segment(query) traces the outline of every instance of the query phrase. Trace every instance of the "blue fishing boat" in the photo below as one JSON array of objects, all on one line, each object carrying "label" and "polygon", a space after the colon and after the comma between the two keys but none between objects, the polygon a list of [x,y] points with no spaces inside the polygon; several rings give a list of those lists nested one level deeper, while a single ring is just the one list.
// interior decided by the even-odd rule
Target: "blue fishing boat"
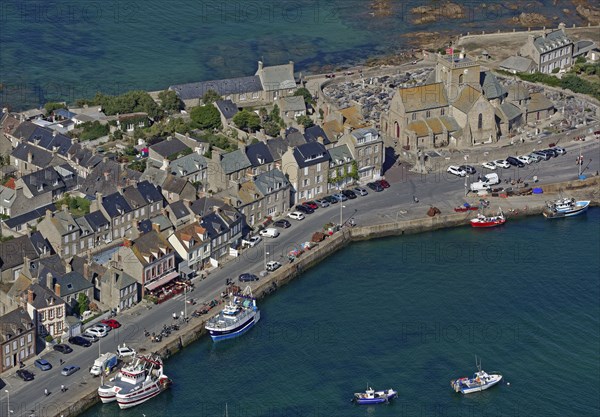
[{"label": "blue fishing boat", "polygon": [[390,388],[390,389],[382,391],[375,391],[370,387],[363,393],[355,393],[352,401],[353,401],[357,404],[363,405],[368,404],[376,404],[385,403],[394,398],[398,396],[398,392]]},{"label": "blue fishing boat", "polygon": [[548,219],[569,217],[578,215],[584,213],[589,208],[590,202],[589,200],[576,201],[574,198],[563,198],[555,201],[547,202],[542,214]]},{"label": "blue fishing boat", "polygon": [[257,323],[260,318],[260,311],[256,304],[256,300],[252,295],[250,287],[247,287],[243,294],[236,295],[231,302],[227,304],[219,314],[208,320],[205,326],[214,341],[232,338],[242,335]]}]

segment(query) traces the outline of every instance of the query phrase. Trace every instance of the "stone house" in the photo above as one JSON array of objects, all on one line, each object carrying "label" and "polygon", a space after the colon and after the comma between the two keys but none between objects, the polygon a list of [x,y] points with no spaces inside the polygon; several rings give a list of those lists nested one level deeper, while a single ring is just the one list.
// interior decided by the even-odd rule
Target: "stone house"
[{"label": "stone house", "polygon": [[245,152],[246,156],[249,161],[251,166],[246,169],[246,178],[252,178],[258,174],[270,171],[279,165],[275,160],[269,148],[265,142],[258,142],[245,146]]},{"label": "stone house", "polygon": [[19,142],[16,148],[10,152],[10,164],[16,168],[19,175],[27,175],[45,168],[63,163],[64,163],[64,159],[58,157],[51,152],[28,142]]},{"label": "stone house", "polygon": [[182,260],[179,266],[180,272],[185,272],[189,273],[193,271],[202,270],[210,258],[211,252],[210,240],[206,230],[198,222],[180,227],[168,237],[168,240]]},{"label": "stone house", "polygon": [[573,61],[573,50],[574,46],[573,41],[566,35],[563,24],[557,29],[549,31],[545,30],[539,35],[529,35],[526,43],[520,48],[520,55],[531,58],[534,62],[538,71],[547,74],[551,73],[557,68],[561,69],[570,66]]},{"label": "stone house", "polygon": [[169,219],[174,227],[177,228],[183,225],[190,223],[195,217],[194,213],[190,209],[190,200],[180,200],[169,204],[166,208],[166,212]]},{"label": "stone house", "polygon": [[293,148],[289,148],[282,158],[282,166],[283,172],[289,180],[293,188],[291,198],[291,204],[295,204],[304,200],[317,198],[327,193],[328,187],[328,170],[330,159],[329,153],[323,144],[316,142],[310,142]]},{"label": "stone house", "polygon": [[101,193],[96,193],[96,199],[91,205],[90,210],[100,210],[107,220],[109,220],[111,225],[111,235],[110,240],[105,243],[109,243],[114,240],[122,238],[131,227],[132,221],[134,219],[133,210],[122,195],[118,192],[115,192],[104,197]]},{"label": "stone house", "polygon": [[166,139],[149,147],[149,153],[148,157],[150,161],[154,161],[160,165],[164,163],[168,163],[171,161],[192,151],[189,147],[177,138],[169,137]]},{"label": "stone house", "polygon": [[221,118],[221,122],[223,126],[227,126],[231,123],[233,118],[239,111],[238,107],[235,103],[230,100],[216,100],[214,106],[218,109]]},{"label": "stone house", "polygon": [[156,186],[147,181],[142,181],[122,189],[121,193],[133,211],[133,218],[138,221],[150,218],[161,212],[164,202],[161,192]]},{"label": "stone house", "polygon": [[187,109],[201,105],[201,99],[207,92],[212,90],[224,99],[232,101],[241,105],[248,103],[250,105],[259,103],[264,100],[263,88],[260,77],[257,75],[249,76],[218,80],[207,81],[170,86],[169,90],[175,91],[184,104]]},{"label": "stone house", "polygon": [[67,272],[64,274],[58,274],[53,276],[52,273],[48,273],[47,279],[48,281],[47,288],[51,288],[55,295],[61,298],[66,304],[67,314],[71,314],[77,306],[80,294],[85,295],[91,302],[94,298],[94,286],[91,282],[86,280],[80,273],[74,271],[70,271],[70,264],[67,264]]},{"label": "stone house", "polygon": [[175,176],[168,173],[161,187],[161,192],[169,204],[184,199],[191,201],[195,200],[197,195],[197,191],[194,185],[182,178],[175,177]]},{"label": "stone house", "polygon": [[98,193],[105,195],[113,194],[117,189],[126,187],[133,184],[138,181],[142,175],[140,172],[129,169],[124,164],[120,164],[104,156],[101,162],[97,163],[89,172],[86,178],[78,178],[78,191],[92,198]]},{"label": "stone house", "polygon": [[138,281],[125,272],[110,266],[99,279],[99,283],[101,298],[101,302],[108,307],[117,309],[118,312],[129,308],[138,303],[140,299],[139,296],[140,291]]},{"label": "stone house", "polygon": [[27,235],[21,236],[0,243],[0,281],[4,284],[10,283],[15,281],[23,269],[26,262],[30,262],[36,265],[37,260],[41,257],[47,256],[51,254],[52,248],[39,231]]},{"label": "stone house", "polygon": [[64,164],[59,166],[47,167],[43,169],[23,176],[16,181],[16,190],[21,189],[25,197],[32,198],[44,195],[48,195],[52,201],[62,198],[65,192],[69,191],[75,187],[77,183],[76,171],[67,164]]},{"label": "stone house", "polygon": [[200,155],[205,155],[208,151],[210,147],[210,144],[206,138],[205,140],[202,136],[204,133],[201,131],[193,131],[185,134],[174,133],[174,138],[178,139],[195,152]]},{"label": "stone house", "polygon": [[49,279],[45,287],[39,284],[37,279],[34,278],[32,283],[23,293],[23,301],[29,315],[35,323],[37,330],[37,334],[42,337],[50,335],[54,338],[61,337],[65,329],[66,303],[50,289],[52,284]]},{"label": "stone house", "polygon": [[540,93],[532,93],[528,102],[525,109],[525,123],[538,122],[548,118],[552,116],[555,112],[555,107],[552,101],[547,98],[543,93],[539,92]]},{"label": "stone house", "polygon": [[[489,143],[495,140],[497,135],[496,127],[495,110],[489,101],[484,97],[483,93],[467,84],[461,91],[458,98],[452,104],[452,115],[458,126],[462,126],[462,138],[464,144],[475,145],[479,143]],[[448,140],[446,143],[434,144],[434,147],[444,146],[448,144]]]},{"label": "stone house", "polygon": [[200,149],[199,147],[198,152],[194,152],[188,155],[176,159],[170,162],[168,170],[172,175],[178,178],[181,178],[193,184],[198,183],[206,187],[208,180],[208,164],[207,160],[203,155],[199,153]]},{"label": "stone house", "polygon": [[36,326],[24,308],[20,307],[7,314],[0,316],[0,370],[3,372],[17,366],[20,363],[36,356],[36,345],[37,337]]},{"label": "stone house", "polygon": [[[264,92],[264,99],[270,102],[277,100],[277,99],[293,95],[297,88],[294,73],[294,62],[290,60],[288,64],[273,66],[264,66],[262,61],[259,61],[256,76],[258,76]],[[241,105],[243,100],[233,100]]]},{"label": "stone house", "polygon": [[245,152],[245,148],[240,148],[232,152],[224,153],[222,149],[213,146],[212,151],[212,157],[209,163],[208,177],[210,190],[214,192],[226,189],[238,183],[241,179],[245,177],[246,171],[252,165]]},{"label": "stone house", "polygon": [[298,96],[282,97],[278,102],[280,108],[280,112],[281,116],[284,120],[291,121],[295,122],[297,117],[304,116],[306,115],[306,105],[303,96]]},{"label": "stone house", "polygon": [[346,144],[341,144],[328,150],[331,159],[329,163],[328,178],[328,191],[331,192],[341,189],[353,183],[356,180],[352,177],[354,166],[356,163],[352,154]]},{"label": "stone house", "polygon": [[367,182],[380,178],[383,172],[384,146],[383,141],[376,129],[372,128],[360,128],[352,131],[344,136],[337,142],[341,145],[345,144],[353,155],[357,165],[357,171],[358,181]]}]

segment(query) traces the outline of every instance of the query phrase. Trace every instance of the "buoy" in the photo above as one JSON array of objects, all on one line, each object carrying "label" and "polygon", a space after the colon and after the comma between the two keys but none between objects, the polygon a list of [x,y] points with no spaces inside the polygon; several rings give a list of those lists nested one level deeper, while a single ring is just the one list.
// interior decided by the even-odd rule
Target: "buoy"
[{"label": "buoy", "polygon": [[510,382],[507,382],[507,386],[510,386]]}]

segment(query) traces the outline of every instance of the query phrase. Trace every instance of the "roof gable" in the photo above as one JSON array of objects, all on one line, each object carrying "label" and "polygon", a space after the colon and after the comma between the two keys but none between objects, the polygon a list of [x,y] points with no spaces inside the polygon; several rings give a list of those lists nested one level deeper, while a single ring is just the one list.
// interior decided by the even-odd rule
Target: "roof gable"
[{"label": "roof gable", "polygon": [[412,112],[425,110],[448,106],[448,101],[443,83],[435,83],[433,84],[425,85],[403,89],[399,89],[397,93],[404,105],[406,112]]}]

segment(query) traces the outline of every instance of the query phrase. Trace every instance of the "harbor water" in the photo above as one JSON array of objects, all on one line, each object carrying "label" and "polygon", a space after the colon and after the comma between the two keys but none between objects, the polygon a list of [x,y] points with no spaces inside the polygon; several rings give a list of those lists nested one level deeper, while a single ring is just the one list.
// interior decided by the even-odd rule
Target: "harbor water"
[{"label": "harbor water", "polygon": [[[596,416],[600,414],[600,276],[600,209],[594,208],[580,217],[548,221],[540,216],[510,221],[503,227],[483,231],[464,227],[424,234],[354,243],[260,302],[261,321],[241,338],[214,344],[208,336],[166,361],[166,372],[175,382],[170,390],[132,410],[120,411],[116,404],[97,405],[85,413],[84,417],[165,416],[223,416],[227,403],[229,416],[263,417],[430,416]],[[475,355],[481,358],[483,370],[504,374],[503,383],[484,392],[464,396],[451,390],[450,379],[471,375],[475,370]],[[399,391],[399,398],[386,405],[358,406],[351,403],[352,394],[369,386],[379,390],[393,388]]]},{"label": "harbor water", "polygon": [[[455,1],[463,6],[463,16],[455,19],[440,18],[419,24],[414,20],[422,17],[414,9],[429,3],[382,0],[301,0],[239,1],[141,0],[85,1],[3,0],[0,7],[0,105],[8,105],[13,109],[39,106],[49,101],[65,101],[72,103],[81,98],[92,98],[98,91],[108,94],[121,94],[132,89],[159,90],[174,84],[252,75],[256,72],[258,59],[268,65],[278,65],[293,60],[297,71],[325,72],[344,65],[360,63],[369,57],[394,53],[420,46],[420,38],[409,33],[435,34],[444,40],[460,31],[473,33],[516,27],[510,20],[524,12],[533,11],[556,17],[558,22],[581,24],[580,18],[552,0],[513,4],[497,1],[483,3],[460,0]],[[440,7],[434,2],[428,5]]]}]

